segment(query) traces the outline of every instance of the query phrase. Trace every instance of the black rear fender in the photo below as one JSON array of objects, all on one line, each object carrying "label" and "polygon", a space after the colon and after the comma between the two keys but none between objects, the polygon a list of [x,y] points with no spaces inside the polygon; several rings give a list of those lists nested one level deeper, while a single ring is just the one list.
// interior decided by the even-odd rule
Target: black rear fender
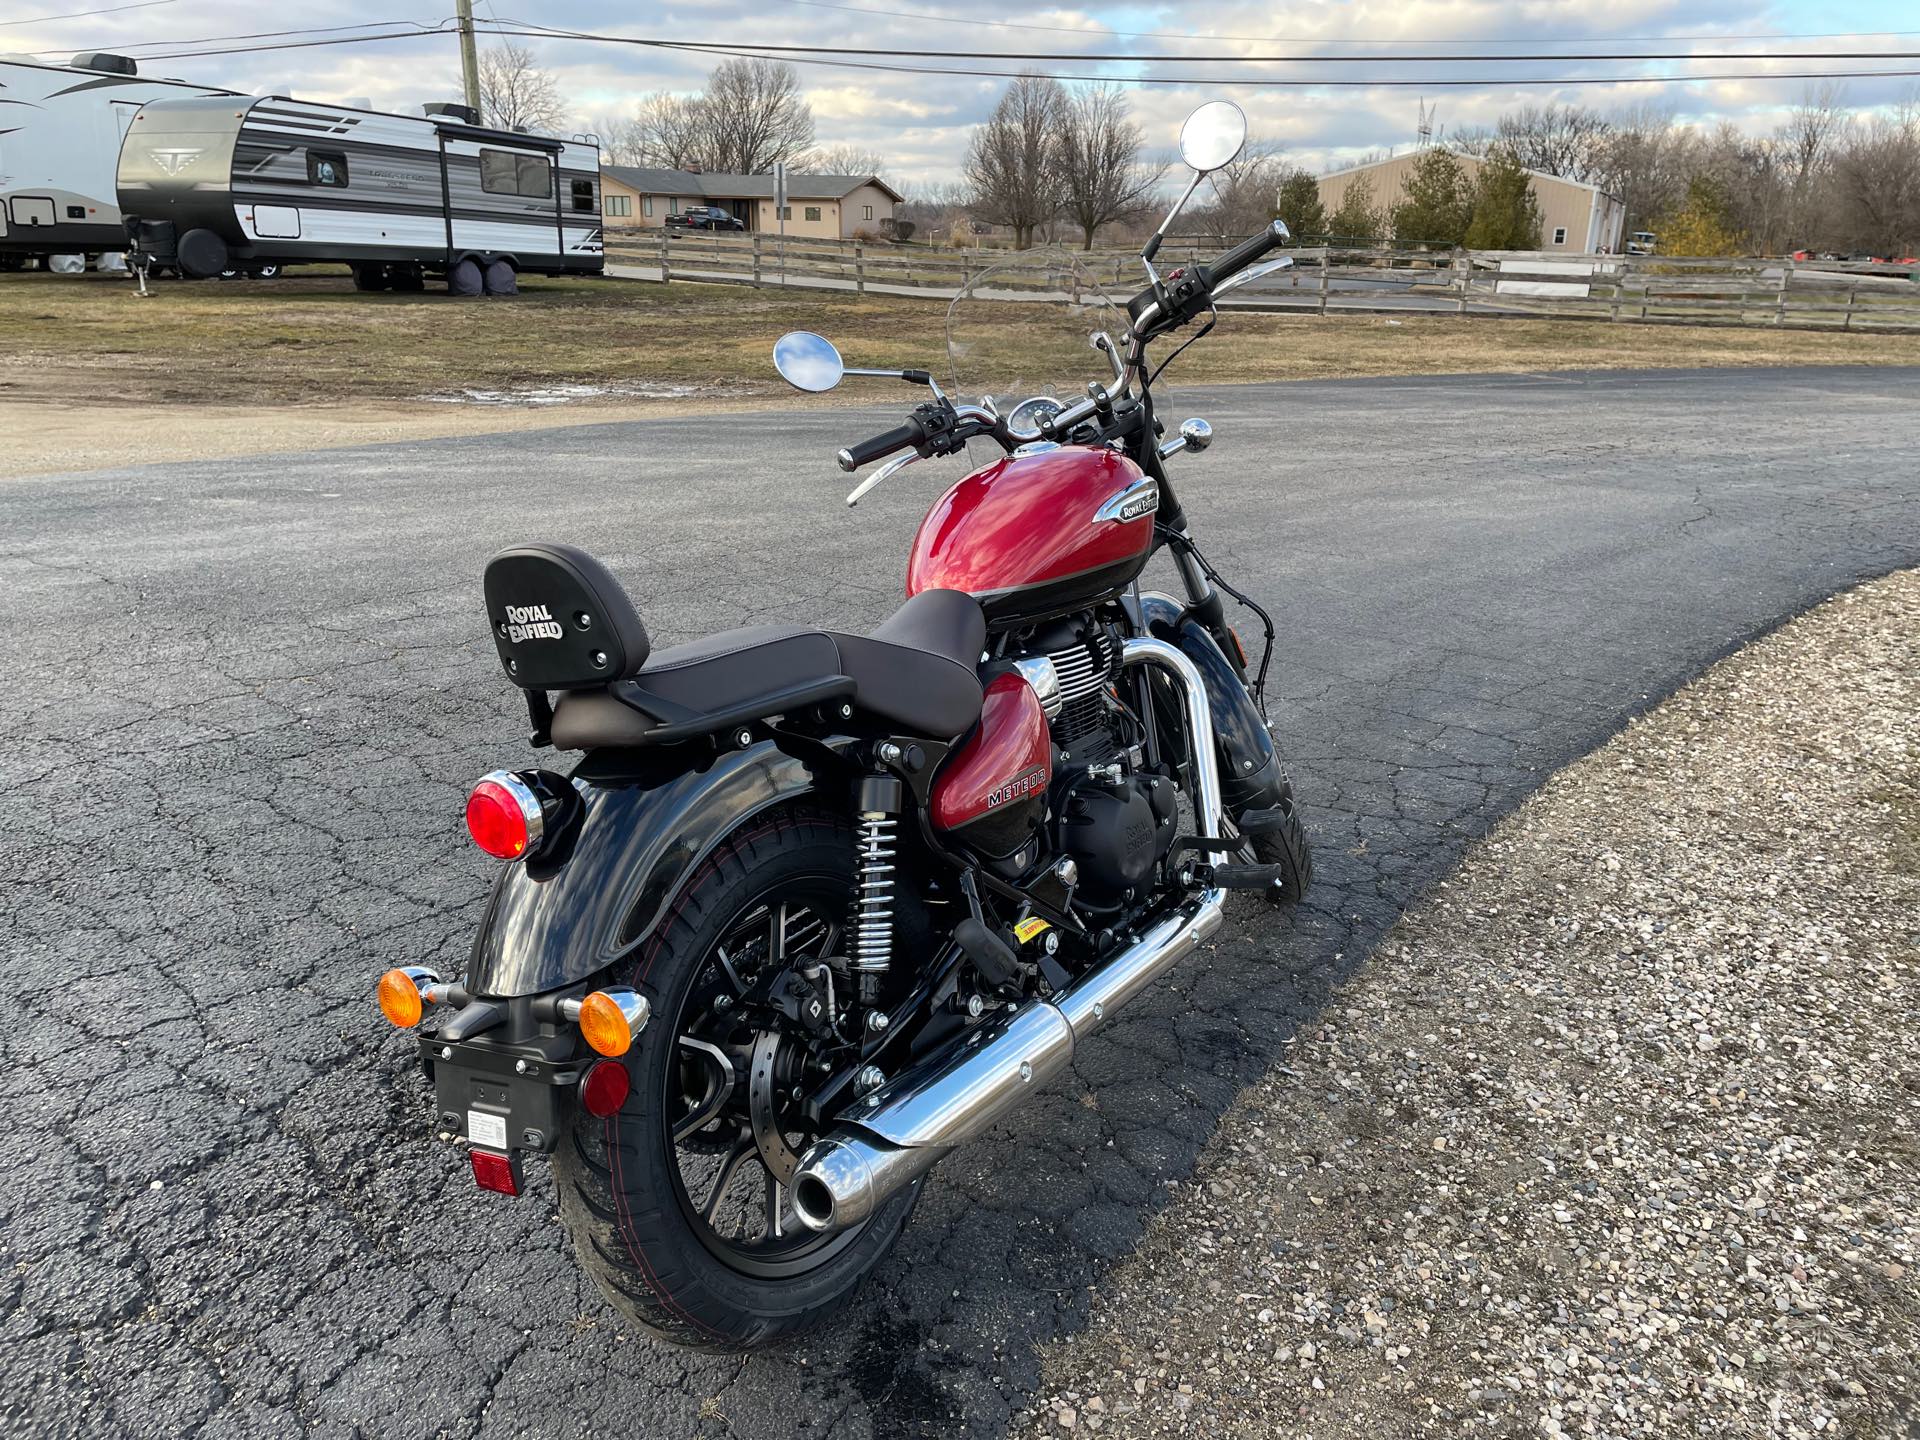
[{"label": "black rear fender", "polygon": [[582,981],[630,957],[653,931],[693,871],[725,836],[752,816],[815,791],[815,769],[767,740],[681,772],[641,779],[582,778],[610,773],[590,755],[572,781],[582,800],[579,813],[547,851],[503,867],[492,891],[467,969],[466,990],[476,997],[500,999],[539,994]]}]

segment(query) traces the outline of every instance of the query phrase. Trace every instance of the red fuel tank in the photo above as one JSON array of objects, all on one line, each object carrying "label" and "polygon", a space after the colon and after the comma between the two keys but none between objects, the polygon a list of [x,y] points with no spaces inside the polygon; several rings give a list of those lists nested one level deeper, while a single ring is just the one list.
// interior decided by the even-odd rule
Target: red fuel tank
[{"label": "red fuel tank", "polygon": [[978,728],[948,759],[933,783],[931,794],[934,827],[953,834],[984,854],[997,859],[1015,852],[1042,823],[1052,770],[1052,746],[1045,713],[1031,685],[1018,674],[1002,673],[986,685]]},{"label": "red fuel tank", "polygon": [[1121,592],[1143,568],[1151,547],[1160,489],[1132,460],[1105,448],[1059,447],[1004,458],[964,477],[933,506],[915,536],[907,570],[908,595],[932,588],[962,589],[980,601],[991,625],[1002,626],[1067,611]]}]

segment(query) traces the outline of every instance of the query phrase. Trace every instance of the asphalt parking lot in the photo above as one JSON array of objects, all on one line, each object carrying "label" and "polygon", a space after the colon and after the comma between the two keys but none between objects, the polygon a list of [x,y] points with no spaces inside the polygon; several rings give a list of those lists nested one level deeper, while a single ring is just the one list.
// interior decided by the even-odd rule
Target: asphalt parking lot
[{"label": "asphalt parking lot", "polygon": [[1737,643],[1840,587],[1920,558],[1920,370],[1596,374],[1322,383],[1181,393],[1162,410],[1212,419],[1215,448],[1180,464],[1181,494],[1207,555],[1279,620],[1273,711],[1319,845],[1320,887],[1291,922],[1243,904],[1213,950],[1102,1035],[1068,1081],[938,1172],[906,1238],[846,1320],[804,1346],[740,1362],[661,1350],[629,1332],[576,1272],[542,1177],[520,1203],[474,1192],[460,1153],[433,1138],[424,1085],[371,999],[385,967],[425,958],[458,967],[490,872],[459,823],[464,789],[484,769],[527,762],[520,705],[497,672],[478,603],[480,565],[505,542],[544,537],[587,544],[623,575],[661,645],[716,627],[800,615],[848,626],[878,621],[898,599],[907,535],[955,464],[912,467],[850,512],[831,451],[894,420],[889,410],[698,417],[23,480],[0,486],[8,693],[0,705],[0,860],[8,940],[0,976],[9,1182],[0,1198],[4,1424],[42,1435],[998,1435],[1031,1394],[1034,1344],[1078,1325],[1104,1261],[1128,1251],[1239,1086],[1257,1076],[1405,903],[1548,772]]}]

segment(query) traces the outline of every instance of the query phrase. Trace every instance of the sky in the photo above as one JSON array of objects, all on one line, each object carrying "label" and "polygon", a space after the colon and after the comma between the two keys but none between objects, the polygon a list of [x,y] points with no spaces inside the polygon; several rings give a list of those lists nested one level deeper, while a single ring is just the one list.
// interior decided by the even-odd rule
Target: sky
[{"label": "sky", "polygon": [[[1170,154],[1183,115],[1207,99],[1230,97],[1247,109],[1254,134],[1311,170],[1332,170],[1375,151],[1413,145],[1424,99],[1442,133],[1491,123],[1503,109],[1527,103],[1576,100],[1607,111],[1657,102],[1683,122],[1768,130],[1816,83],[1797,79],[1709,79],[1713,71],[1920,70],[1920,59],[1685,61],[1610,66],[1574,58],[1502,65],[1380,60],[1330,63],[1331,56],[1580,53],[1606,49],[1920,51],[1920,9],[1909,0],[1821,3],[1807,0],[1612,0],[1607,5],[1545,0],[1369,0],[1283,4],[1181,1],[1082,8],[1027,8],[976,0],[686,0],[655,10],[595,0],[475,0],[478,22],[565,28],[684,43],[855,46],[889,52],[942,52],[924,63],[959,69],[1017,70],[1025,63],[946,59],[955,50],[1131,55],[1138,61],[1060,61],[1052,69],[1116,80],[1179,76],[1184,83],[1131,85],[1133,112],[1155,150]],[[447,22],[446,0],[309,0],[297,7],[263,7],[254,0],[149,0],[109,14],[73,15],[130,0],[12,0],[0,9],[0,52],[116,51],[143,58],[141,71],[253,92],[338,101],[364,99],[385,110],[460,96],[457,43],[451,35],[221,55],[172,53],[231,47],[187,42],[283,29]],[[956,179],[970,128],[987,114],[1006,82],[997,78],[801,65],[820,143],[852,143],[885,153],[896,184]],[[697,91],[717,57],[693,52],[556,38],[519,39],[556,78],[581,127],[627,112],[651,90]],[[1865,109],[1920,96],[1920,77],[1841,81],[1847,105]],[[1185,82],[1200,76],[1366,81],[1342,87],[1256,88]],[[1526,81],[1523,86],[1381,86],[1381,79],[1483,78],[1496,74]],[[1318,57],[1292,63],[1221,65],[1194,61],[1278,54]],[[1686,74],[1679,84],[1617,84],[1628,74]],[[1595,76],[1607,84],[1556,83]]]}]

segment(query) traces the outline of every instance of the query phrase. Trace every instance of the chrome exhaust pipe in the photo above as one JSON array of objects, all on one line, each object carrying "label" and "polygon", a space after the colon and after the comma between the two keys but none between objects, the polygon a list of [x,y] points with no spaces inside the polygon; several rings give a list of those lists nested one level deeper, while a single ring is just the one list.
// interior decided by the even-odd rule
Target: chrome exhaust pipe
[{"label": "chrome exhaust pipe", "polygon": [[[834,1128],[803,1151],[791,1188],[795,1211],[802,1224],[815,1231],[841,1230],[861,1223],[958,1146],[987,1130],[1070,1064],[1078,1043],[1218,930],[1225,892],[1208,887],[1156,922],[1130,946],[1081,977],[1050,1000],[1036,1000],[983,1025],[848,1107]],[[1202,677],[1183,652],[1161,640],[1135,638],[1125,642],[1123,664],[1157,664],[1172,672],[1184,689],[1194,775],[1196,828],[1203,839],[1221,836],[1221,802],[1210,712]]]}]

